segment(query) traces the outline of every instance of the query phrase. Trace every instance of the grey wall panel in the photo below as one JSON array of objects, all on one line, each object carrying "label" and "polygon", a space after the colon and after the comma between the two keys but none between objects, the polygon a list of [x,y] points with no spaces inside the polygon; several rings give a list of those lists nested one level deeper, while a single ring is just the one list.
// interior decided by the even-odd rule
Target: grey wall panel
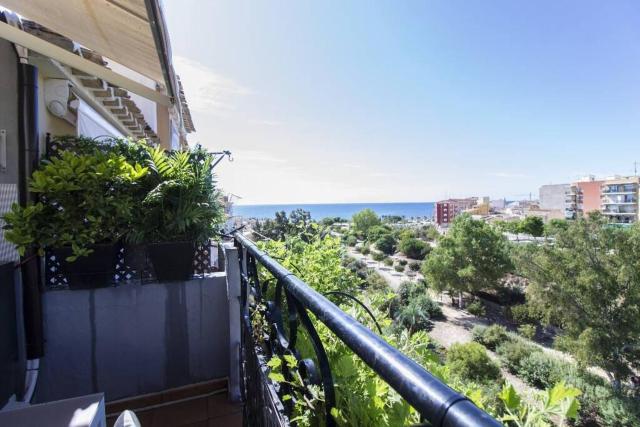
[{"label": "grey wall panel", "polygon": [[228,377],[229,343],[229,328],[225,274],[215,273],[205,278],[173,283],[135,284],[92,290],[74,290],[48,291],[44,297],[45,356],[41,360],[41,369],[35,400],[41,402],[104,391],[107,401],[148,393],[216,378]]}]

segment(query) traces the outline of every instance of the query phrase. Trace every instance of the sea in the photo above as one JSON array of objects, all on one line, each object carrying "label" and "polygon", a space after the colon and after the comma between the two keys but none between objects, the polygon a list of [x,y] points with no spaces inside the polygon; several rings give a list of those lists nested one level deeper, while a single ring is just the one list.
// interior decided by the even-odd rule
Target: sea
[{"label": "sea", "polygon": [[276,212],[284,211],[288,213],[297,209],[301,209],[310,212],[312,218],[316,220],[320,220],[327,217],[338,217],[350,219],[356,213],[366,208],[370,208],[380,216],[398,215],[407,218],[433,218],[434,202],[411,202],[409,203],[346,203],[324,204],[281,204],[259,205],[234,205],[232,209],[232,215],[247,218],[254,218],[258,219],[273,218]]}]

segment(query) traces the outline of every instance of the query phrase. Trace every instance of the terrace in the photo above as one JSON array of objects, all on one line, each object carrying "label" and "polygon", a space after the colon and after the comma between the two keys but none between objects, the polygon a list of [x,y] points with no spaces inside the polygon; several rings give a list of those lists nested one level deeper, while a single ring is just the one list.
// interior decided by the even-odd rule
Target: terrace
[{"label": "terrace", "polygon": [[[122,411],[132,410],[142,426],[295,425],[291,387],[270,380],[270,362],[276,355],[292,362],[283,368],[284,378],[300,378],[296,399],[304,399],[319,391],[325,398],[317,417],[320,424],[334,425],[335,377],[316,329],[322,324],[419,412],[423,422],[436,426],[492,426],[501,424],[348,314],[325,295],[319,294],[237,231],[222,238],[206,230],[206,243],[195,248],[175,236],[161,243],[173,245],[162,261],[153,260],[152,239],[139,246],[123,244],[119,235],[103,232],[93,240],[114,240],[103,253],[96,243],[86,255],[100,267],[68,262],[57,246],[30,239],[20,255],[4,233],[0,242],[2,284],[0,341],[2,377],[0,399],[0,425],[113,425],[129,416]],[[43,180],[38,199],[27,183],[33,171],[44,169],[41,156],[53,161],[47,172],[64,184],[89,185],[80,175],[90,162],[61,179],[60,164],[82,160],[98,161],[114,147],[102,143],[93,148],[74,141],[67,147],[48,134],[62,130],[78,135],[84,111],[92,113],[100,128],[124,137],[145,138],[154,145],[168,149],[164,162],[178,157],[177,150],[185,147],[185,134],[194,130],[182,88],[171,66],[161,9],[156,1],[129,1],[126,8],[107,2],[95,2],[99,11],[90,22],[83,7],[68,1],[54,15],[45,1],[18,2],[9,0],[0,2],[35,21],[22,20],[7,12],[0,22],[1,81],[20,101],[5,96],[0,124],[10,137],[3,139],[3,215],[15,201],[23,210],[38,200],[55,208],[21,236],[14,231],[13,241],[49,226],[61,228],[71,220],[58,221],[60,212],[71,213],[81,205],[68,190],[53,189]],[[204,163],[203,176],[210,178],[215,162],[229,153],[195,153],[187,161],[195,168]],[[64,111],[54,110],[48,87],[53,79],[64,98],[59,99]],[[107,223],[111,214],[90,215],[80,211],[80,223]],[[148,215],[153,208],[136,199],[137,216]],[[253,317],[258,309],[264,316],[267,329],[257,329]],[[82,187],[83,202],[99,193],[92,187]],[[186,256],[186,275],[170,266]],[[160,183],[168,181],[158,163],[152,172]],[[126,182],[140,180],[145,173],[132,168]],[[125,184],[121,201],[136,196]],[[148,151],[154,160],[161,161],[162,151]],[[100,32],[86,22],[106,24]],[[262,281],[260,272],[271,275],[272,280]],[[116,191],[112,181],[107,183],[108,192]],[[191,207],[182,197],[175,203]],[[169,198],[164,198],[161,209],[167,209]],[[68,242],[62,247],[76,255]],[[79,236],[68,232],[74,244]],[[160,112],[150,119],[148,111]],[[157,225],[150,221],[137,227]],[[201,197],[212,197],[212,189]]]}]

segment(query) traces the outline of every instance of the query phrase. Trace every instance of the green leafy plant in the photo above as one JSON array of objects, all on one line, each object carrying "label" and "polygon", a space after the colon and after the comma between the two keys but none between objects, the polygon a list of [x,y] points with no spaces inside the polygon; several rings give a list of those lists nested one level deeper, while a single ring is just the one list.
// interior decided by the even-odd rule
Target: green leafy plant
[{"label": "green leafy plant", "polygon": [[409,263],[408,266],[410,270],[416,272],[420,270],[421,266],[421,262],[417,261],[413,261]]},{"label": "green leafy plant", "polygon": [[486,382],[501,380],[501,375],[499,366],[491,360],[486,351],[485,347],[475,342],[463,343],[459,343],[453,344],[447,351],[446,361],[452,373],[464,379],[481,382]]},{"label": "green leafy plant", "polygon": [[382,261],[386,259],[387,259],[387,257],[384,253],[375,251],[377,252],[373,252],[372,257],[375,261]]},{"label": "green leafy plant", "polygon": [[146,183],[151,188],[142,201],[142,208],[127,239],[133,243],[150,242],[191,241],[203,243],[213,236],[223,217],[223,211],[215,185],[212,169],[213,156],[198,148],[192,150],[167,153],[159,148],[148,148],[150,158],[148,163],[149,175]]},{"label": "green leafy plant", "polygon": [[486,309],[483,303],[479,300],[475,300],[466,307],[467,311],[475,316],[481,317],[486,315]]},{"label": "green leafy plant", "polygon": [[405,267],[399,264],[397,264],[394,266],[394,270],[397,272],[403,272],[405,269]]},{"label": "green leafy plant", "polygon": [[508,370],[512,373],[517,374],[520,366],[520,362],[534,352],[541,352],[540,348],[534,345],[525,343],[520,340],[509,340],[502,343],[496,348],[496,352],[499,356],[501,361]]},{"label": "green leafy plant", "polygon": [[56,248],[71,246],[73,253],[66,261],[73,261],[92,252],[91,245],[104,242],[115,242],[127,233],[133,220],[136,206],[135,194],[142,180],[147,175],[148,169],[138,164],[133,165],[127,162],[123,156],[95,151],[93,153],[80,155],[70,152],[65,152],[44,162],[41,168],[33,173],[30,183],[30,191],[39,195],[37,203],[24,207],[14,205],[11,211],[4,216],[7,230],[5,234],[6,239],[16,245],[19,253],[23,254],[28,247],[36,247],[41,253],[46,248]]},{"label": "green leafy plant", "polygon": [[399,250],[403,253],[408,257],[413,259],[420,260],[424,259],[426,255],[430,252],[431,247],[423,241],[413,237],[408,237],[401,240],[399,246]]},{"label": "green leafy plant", "polygon": [[579,402],[576,398],[580,395],[580,391],[576,388],[568,386],[562,382],[559,382],[550,389],[543,393],[537,395],[537,404],[526,402],[518,395],[512,385],[505,385],[499,395],[500,400],[503,402],[506,414],[502,417],[502,421],[507,425],[513,425],[519,427],[541,427],[554,425],[556,420],[559,420],[560,425],[565,425],[566,421],[576,419],[579,407]]},{"label": "green leafy plant", "polygon": [[526,338],[530,340],[534,339],[537,331],[537,329],[535,325],[531,325],[527,324],[528,325],[521,325],[518,329],[518,333],[525,338]]},{"label": "green leafy plant", "polygon": [[542,352],[535,352],[523,359],[521,359],[520,364],[517,370],[520,377],[531,385],[540,389],[551,386],[556,378],[558,378],[559,366],[555,358]]},{"label": "green leafy plant", "polygon": [[509,339],[506,328],[500,325],[492,325],[488,327],[478,326],[473,328],[472,332],[473,340],[483,345],[491,350],[495,350],[497,346]]},{"label": "green leafy plant", "polygon": [[388,257],[383,260],[383,261],[385,265],[390,267],[393,266],[393,260],[390,258]]}]

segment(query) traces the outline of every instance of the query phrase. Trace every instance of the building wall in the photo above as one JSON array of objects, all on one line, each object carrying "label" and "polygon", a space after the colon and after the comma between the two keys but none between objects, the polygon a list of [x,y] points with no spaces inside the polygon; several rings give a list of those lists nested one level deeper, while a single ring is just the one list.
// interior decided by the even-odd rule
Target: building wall
[{"label": "building wall", "polygon": [[229,368],[229,321],[225,273],[215,273],[205,278],[173,283],[131,284],[92,290],[68,290],[48,291],[43,294],[43,314],[45,341],[45,355],[42,359],[35,400],[42,402],[104,391],[107,401],[161,391],[165,389],[228,376]]},{"label": "building wall", "polygon": [[582,213],[586,214],[593,211],[599,211],[601,208],[601,188],[604,181],[581,181],[574,184],[581,190],[582,198]]},{"label": "building wall", "polygon": [[560,210],[564,211],[565,205],[566,191],[569,190],[569,184],[557,184],[553,185],[544,185],[540,187],[539,191],[540,209],[547,210]]}]

